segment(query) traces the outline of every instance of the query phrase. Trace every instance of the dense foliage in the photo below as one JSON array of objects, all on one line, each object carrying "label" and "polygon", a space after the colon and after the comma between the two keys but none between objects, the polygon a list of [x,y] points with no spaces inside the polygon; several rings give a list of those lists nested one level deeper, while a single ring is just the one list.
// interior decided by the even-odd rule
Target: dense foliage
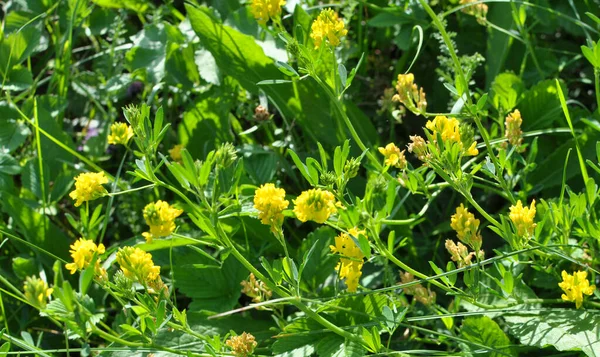
[{"label": "dense foliage", "polygon": [[343,0],[324,3],[314,0],[208,0],[172,1],[128,0],[9,0],[4,3],[0,42],[0,239],[0,353],[4,355],[69,356],[349,356],[377,355],[472,356],[595,356],[600,354],[600,227],[599,223],[600,131],[600,0]]}]

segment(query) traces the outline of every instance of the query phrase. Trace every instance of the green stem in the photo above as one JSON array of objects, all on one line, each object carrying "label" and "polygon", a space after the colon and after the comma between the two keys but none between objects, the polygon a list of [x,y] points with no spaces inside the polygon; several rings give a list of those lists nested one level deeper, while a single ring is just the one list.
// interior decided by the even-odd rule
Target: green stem
[{"label": "green stem", "polygon": [[[292,304],[302,311],[309,317],[326,328],[342,337],[366,347],[366,343],[356,335],[344,330],[321,316],[317,313],[301,302],[300,297],[296,297],[295,299],[289,300]],[[231,254],[251,272],[259,279],[265,282],[273,292],[282,297],[288,297],[291,296],[278,287],[278,286],[265,276],[248,261],[237,249],[231,242],[228,237],[224,236],[224,240],[231,250]]]},{"label": "green stem", "polygon": [[[456,74],[461,82],[463,83],[464,95],[468,104],[468,107],[472,107],[473,104],[469,89],[467,80],[453,44],[440,19],[427,3],[425,0],[418,0],[431,18],[434,24],[440,33],[445,44],[448,48],[451,57],[454,64]],[[484,141],[490,157],[495,167],[497,173],[501,172],[499,163],[493,151],[487,132],[483,126],[477,114],[474,115],[474,120],[479,131]],[[503,177],[501,176],[497,176],[500,183],[506,189],[514,204],[514,198],[512,194],[512,190],[509,190]]]},{"label": "green stem", "polygon": [[600,113],[600,67],[596,67],[594,68],[595,80],[595,90],[597,105],[597,111],[599,111]]},{"label": "green stem", "polygon": [[339,115],[342,119],[359,147],[363,151],[367,151],[366,155],[378,171],[383,171],[383,166],[379,161],[372,153],[363,142],[357,132],[350,120],[341,104],[339,99],[332,93],[330,88],[319,78],[316,75],[311,77],[315,79],[315,80],[323,89],[329,97],[331,102],[333,103]]}]

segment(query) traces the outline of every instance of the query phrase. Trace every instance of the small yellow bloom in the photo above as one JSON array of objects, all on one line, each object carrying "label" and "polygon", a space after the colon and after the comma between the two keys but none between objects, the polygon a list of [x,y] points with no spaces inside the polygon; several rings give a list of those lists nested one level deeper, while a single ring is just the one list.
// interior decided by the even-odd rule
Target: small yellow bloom
[{"label": "small yellow bloom", "polygon": [[259,211],[259,218],[263,224],[270,225],[272,230],[275,230],[282,225],[284,217],[283,216],[282,211],[289,206],[289,201],[285,200],[285,190],[281,188],[276,188],[274,184],[268,183],[263,185],[255,191],[254,200],[254,208]]},{"label": "small yellow bloom", "polygon": [[475,256],[475,252],[469,252],[467,247],[460,242],[456,243],[448,238],[445,242],[445,246],[448,252],[450,253],[452,261],[456,262],[459,268],[471,265],[473,257]]},{"label": "small yellow bloom", "polygon": [[154,203],[151,203],[145,206],[143,213],[144,218],[147,224],[150,228],[150,232],[145,232],[142,234],[149,244],[153,238],[158,238],[168,236],[176,229],[175,219],[183,213],[183,210],[174,208],[164,201],[160,200]]},{"label": "small yellow bloom", "polygon": [[264,25],[269,19],[273,19],[277,18],[281,16],[281,7],[287,2],[284,0],[252,0],[250,7],[251,12],[254,17],[259,23]]},{"label": "small yellow bloom", "polygon": [[32,277],[27,277],[25,281],[23,289],[26,300],[36,307],[43,309],[47,306],[47,299],[52,295],[53,289],[48,287],[46,282],[34,276]]},{"label": "small yellow bloom", "polygon": [[477,3],[476,0],[460,0],[460,5],[465,5],[472,4],[462,9],[462,12],[466,13],[477,18],[477,20],[481,25],[485,24],[485,20],[488,10],[488,5],[481,3]]},{"label": "small yellow bloom", "polygon": [[170,156],[173,161],[177,162],[181,162],[182,160],[182,156],[181,152],[184,148],[184,146],[180,144],[173,146],[173,148],[169,150],[168,151]]},{"label": "small yellow bloom", "polygon": [[93,173],[83,173],[75,177],[75,190],[68,195],[75,201],[75,207],[79,206],[83,203],[89,201],[105,196],[107,194],[107,190],[101,185],[108,183],[108,179],[103,172]]},{"label": "small yellow bloom", "polygon": [[318,188],[316,189],[312,189],[302,192],[293,202],[295,206],[293,212],[300,221],[304,222],[311,220],[320,223],[324,223],[329,217],[333,213],[337,212],[336,204],[334,195],[330,192]]},{"label": "small yellow bloom", "polygon": [[586,271],[578,271],[573,273],[573,275],[568,274],[566,271],[562,271],[562,277],[563,281],[558,284],[565,294],[560,295],[564,301],[576,302],[576,308],[581,308],[583,301],[583,294],[588,295],[592,295],[595,289],[595,285],[590,285]]},{"label": "small yellow bloom", "polygon": [[522,135],[523,133],[521,129],[522,119],[520,111],[516,109],[506,117],[505,122],[505,136],[508,140],[510,144],[514,146],[518,146],[522,144],[523,140]]},{"label": "small yellow bloom", "polygon": [[385,162],[384,160],[385,165],[392,166],[401,169],[405,169],[407,166],[407,161],[404,154],[405,150],[400,151],[400,149],[393,143],[388,143],[385,148],[380,146],[378,149],[381,154],[385,156]]},{"label": "small yellow bloom", "polygon": [[421,136],[415,135],[408,137],[411,139],[411,143],[408,144],[408,151],[415,154],[419,160],[425,162],[429,158],[430,154],[428,150],[427,144]]},{"label": "small yellow bloom", "polygon": [[343,232],[335,238],[335,245],[330,245],[330,250],[334,253],[341,255],[340,260],[336,268],[339,273],[340,278],[345,279],[346,284],[349,292],[356,292],[362,272],[364,255],[362,251],[352,238],[352,235],[356,240],[361,234],[366,237],[366,232],[357,228],[352,228],[347,231],[351,234]]},{"label": "small yellow bloom", "polygon": [[399,74],[397,79],[396,88],[397,93],[392,98],[393,101],[399,102],[414,113],[418,115],[422,114],[426,112],[427,104],[425,93],[422,87],[420,89],[414,82],[414,76],[411,72],[407,74]]},{"label": "small yellow bloom", "polygon": [[[99,256],[105,253],[105,246],[101,243],[97,245],[91,240],[81,238],[70,246],[70,252],[74,262],[66,264],[66,268],[73,274],[77,271],[85,270],[90,264],[95,253]],[[98,257],[95,263],[95,272],[98,277],[106,277],[106,270],[100,267],[101,259]]]},{"label": "small yellow bloom", "polygon": [[116,259],[122,270],[124,275],[131,280],[136,281],[145,286],[149,286],[160,278],[160,267],[155,265],[152,259],[152,255],[136,247],[128,247],[120,248],[116,255]]},{"label": "small yellow bloom", "polygon": [[[455,118],[449,118],[445,116],[436,116],[433,121],[428,121],[426,124],[426,128],[432,132],[433,139],[436,140],[439,133],[444,142],[456,143],[460,145],[461,149],[463,149],[463,144],[461,140],[459,121]],[[474,156],[479,154],[478,150],[476,147],[476,142],[472,142],[466,151],[463,153],[468,156]]]},{"label": "small yellow bloom", "polygon": [[470,245],[474,250],[478,250],[481,248],[482,238],[478,231],[479,229],[480,221],[461,204],[460,206],[456,208],[456,213],[451,218],[451,228],[456,231],[458,240]]},{"label": "small yellow bloom", "polygon": [[231,348],[234,356],[239,357],[246,357],[253,354],[254,350],[257,346],[257,342],[255,341],[255,337],[251,334],[245,332],[240,335],[236,336],[232,336],[226,341],[226,345]]},{"label": "small yellow bloom", "polygon": [[310,37],[314,40],[315,48],[319,48],[324,41],[327,40],[331,46],[338,46],[340,43],[340,38],[346,35],[348,31],[345,27],[343,20],[339,18],[337,13],[331,9],[323,9],[316,19],[312,24]]},{"label": "small yellow bloom", "polygon": [[254,303],[260,303],[268,300],[272,297],[272,292],[263,281],[256,279],[253,273],[250,273],[249,278],[241,282],[242,289],[241,292],[247,296],[251,298]]},{"label": "small yellow bloom", "polygon": [[117,123],[113,123],[110,128],[111,132],[108,138],[108,143],[114,145],[123,144],[121,145],[126,145],[133,136],[134,135],[133,130],[128,124],[121,122]]},{"label": "small yellow bloom", "polygon": [[438,132],[441,136],[443,141],[449,141],[457,143],[460,143],[459,121],[455,118],[449,118],[445,116],[436,116],[433,121],[428,121],[426,124],[426,128],[432,131],[433,140],[437,139]]},{"label": "small yellow bloom", "polygon": [[522,202],[519,200],[516,205],[510,206],[510,212],[509,216],[511,220],[515,226],[517,231],[517,235],[521,237],[527,236],[528,237],[532,235],[537,224],[533,222],[536,214],[535,200],[532,201],[530,207],[523,207]]}]

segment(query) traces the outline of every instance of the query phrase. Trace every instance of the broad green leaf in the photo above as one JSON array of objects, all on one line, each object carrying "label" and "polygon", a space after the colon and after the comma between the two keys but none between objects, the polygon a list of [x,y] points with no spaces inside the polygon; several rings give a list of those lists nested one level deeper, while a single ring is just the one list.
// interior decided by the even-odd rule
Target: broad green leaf
[{"label": "broad green leaf", "polygon": [[191,252],[184,255],[177,255],[174,264],[174,270],[177,288],[184,294],[193,299],[189,309],[191,311],[207,310],[215,312],[222,312],[230,310],[236,305],[241,293],[240,282],[247,278],[249,273],[235,258],[231,257],[225,260],[221,268],[214,267],[214,262],[210,261],[205,257],[195,252]]},{"label": "broad green leaf", "polygon": [[467,317],[463,322],[460,332],[461,337],[479,345],[473,346],[472,350],[478,350],[485,347],[489,347],[489,351],[481,355],[484,356],[496,357],[507,356],[511,356],[515,355],[509,346],[511,344],[509,339],[495,321],[486,316],[482,316],[478,317]]},{"label": "broad green leaf", "polygon": [[[523,93],[523,96],[517,107],[520,111],[523,119],[522,129],[525,131],[548,128],[557,120],[561,118],[563,114],[558,96],[556,84],[554,80],[545,80],[538,83]],[[563,92],[567,92],[564,82],[560,82]]]},{"label": "broad green leaf", "polygon": [[[283,75],[276,67],[273,60],[266,55],[262,47],[256,43],[255,39],[219,22],[206,7],[195,7],[185,4],[193,28],[204,47],[211,52],[223,74],[231,76],[241,84],[245,89],[254,94],[259,94],[258,82],[264,81],[281,80]],[[335,128],[334,119],[331,114],[329,101],[316,82],[304,80],[296,83],[296,92],[290,83],[279,84],[275,86],[262,84],[261,88],[280,111],[282,116],[286,118],[293,118],[302,125],[308,136],[317,139],[327,146],[332,146],[344,139],[340,132],[333,136],[331,128]]]},{"label": "broad green leaf", "polygon": [[[491,87],[493,81],[495,81],[501,70],[506,67],[505,64],[513,43],[514,42],[509,35],[500,31],[490,31],[487,38],[485,71],[486,77],[486,83],[485,88],[488,89]],[[510,31],[513,26],[513,19],[511,15],[512,12],[510,3],[495,3],[490,9],[487,18],[490,22],[500,27]]]},{"label": "broad green leaf", "polygon": [[501,108],[506,112],[512,110],[519,101],[524,90],[524,87],[521,80],[516,74],[506,72],[508,73],[503,73],[497,76],[491,86],[491,99],[492,103],[497,109]]},{"label": "broad green leaf", "polygon": [[503,317],[508,324],[510,333],[522,343],[527,346],[535,346],[541,348],[552,345],[559,351],[571,351],[580,350],[588,356],[598,356],[600,352],[600,318],[599,314],[582,309],[578,310],[574,309],[548,309],[537,311],[522,311],[508,314]]}]

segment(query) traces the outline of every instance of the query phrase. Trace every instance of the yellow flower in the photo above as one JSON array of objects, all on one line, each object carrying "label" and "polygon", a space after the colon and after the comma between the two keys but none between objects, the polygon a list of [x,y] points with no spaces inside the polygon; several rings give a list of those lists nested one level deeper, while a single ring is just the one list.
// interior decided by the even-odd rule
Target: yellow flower
[{"label": "yellow flower", "polygon": [[331,46],[338,46],[340,43],[340,38],[346,35],[348,31],[345,27],[343,20],[339,18],[337,13],[331,9],[323,9],[316,19],[312,24],[310,37],[314,40],[315,48],[319,48],[325,39],[327,40]]},{"label": "yellow flower", "polygon": [[285,190],[281,188],[276,188],[274,184],[268,183],[263,185],[255,191],[254,200],[254,208],[259,211],[259,218],[263,224],[270,225],[272,230],[274,231],[279,227],[281,227],[284,218],[282,212],[285,209],[289,206],[289,202],[285,198]]},{"label": "yellow flower", "polygon": [[472,258],[475,256],[475,252],[469,252],[467,247],[460,242],[456,243],[449,239],[445,240],[445,246],[448,252],[450,253],[452,261],[456,262],[459,268],[471,265]]},{"label": "yellow flower", "polygon": [[107,192],[105,188],[101,185],[108,183],[108,179],[103,172],[93,173],[82,173],[75,178],[75,190],[68,195],[75,201],[75,207],[79,206],[83,203],[89,201],[105,196]]},{"label": "yellow flower", "polygon": [[136,281],[145,286],[151,285],[159,279],[160,279],[160,267],[155,265],[152,259],[152,255],[136,247],[128,247],[120,248],[116,255],[116,259],[122,270],[124,275],[131,280]]},{"label": "yellow flower", "polygon": [[509,216],[511,220],[515,226],[517,231],[517,235],[521,237],[534,235],[532,234],[536,226],[534,222],[535,215],[536,213],[535,200],[532,201],[530,207],[523,207],[522,202],[519,200],[516,205],[510,206],[510,212]]},{"label": "yellow flower", "polygon": [[254,350],[257,346],[257,342],[255,341],[255,337],[251,334],[245,332],[240,335],[236,336],[232,336],[226,341],[226,345],[231,348],[234,356],[239,357],[246,357],[253,354]]},{"label": "yellow flower", "polygon": [[177,209],[170,206],[167,202],[159,200],[157,202],[146,205],[143,212],[143,216],[147,224],[150,228],[150,232],[145,232],[142,234],[149,244],[153,238],[165,237],[169,235],[176,229],[175,219],[183,213],[183,210]]},{"label": "yellow flower", "polygon": [[281,7],[287,2],[284,0],[252,0],[250,6],[250,10],[255,19],[261,24],[265,24],[270,19],[274,19],[280,17],[281,13]]},{"label": "yellow flower", "polygon": [[380,146],[378,149],[381,154],[384,155],[385,159],[384,164],[395,167],[401,169],[405,169],[407,166],[407,162],[404,154],[405,150],[400,151],[400,149],[393,143],[388,143],[385,148]]},{"label": "yellow flower", "polygon": [[52,295],[53,289],[48,287],[46,282],[34,276],[35,277],[27,277],[23,287],[26,300],[36,307],[43,309],[47,306],[47,299]]},{"label": "yellow flower", "polygon": [[300,221],[304,222],[311,220],[320,223],[324,223],[329,217],[333,213],[337,212],[336,204],[334,195],[330,192],[318,188],[316,189],[312,189],[302,192],[293,202],[295,206],[293,212]]},{"label": "yellow flower", "polygon": [[581,308],[583,301],[583,294],[588,295],[592,295],[595,289],[595,285],[590,285],[590,284],[587,278],[587,272],[581,271],[574,272],[572,276],[565,271],[562,271],[562,277],[563,281],[558,284],[565,294],[560,295],[564,301],[576,302],[576,308]]},{"label": "yellow flower", "polygon": [[180,162],[182,161],[182,156],[181,152],[184,148],[184,146],[180,144],[173,146],[173,148],[169,150],[168,151],[170,156],[173,161]]},{"label": "yellow flower", "polygon": [[488,10],[488,5],[481,3],[477,3],[476,0],[460,0],[460,5],[464,5],[473,4],[466,7],[462,8],[462,12],[463,12],[476,17],[478,22],[483,25],[485,24],[485,20]]},{"label": "yellow flower", "polygon": [[425,162],[429,158],[430,154],[428,150],[427,144],[423,138],[417,135],[408,137],[413,141],[408,145],[408,151],[415,154],[419,160]]},{"label": "yellow flower", "polygon": [[336,269],[339,273],[340,278],[345,279],[346,284],[349,292],[356,292],[362,271],[364,255],[362,251],[352,238],[352,235],[356,240],[361,234],[366,237],[366,232],[357,228],[352,228],[348,231],[350,234],[343,232],[335,238],[335,245],[330,245],[330,250],[334,253],[341,255],[340,261],[336,267]]},{"label": "yellow flower", "polygon": [[516,109],[506,117],[505,122],[505,136],[508,140],[511,145],[516,146],[521,145],[523,140],[522,135],[523,134],[521,128],[522,123],[522,119],[520,111]]},{"label": "yellow flower", "polygon": [[402,103],[403,105],[414,113],[418,115],[426,113],[427,103],[424,91],[422,87],[420,89],[414,82],[414,76],[411,72],[407,74],[399,74],[397,79],[396,88],[397,93],[392,98],[392,100]]},{"label": "yellow flower", "polygon": [[[73,259],[73,263],[68,263],[65,267],[73,274],[77,271],[86,269],[90,264],[95,253],[99,256],[105,253],[105,246],[101,243],[97,245],[91,240],[81,238],[70,246],[70,252]],[[106,277],[106,270],[100,267],[101,259],[98,257],[95,263],[95,272],[98,277]]]},{"label": "yellow flower", "polygon": [[426,128],[432,131],[433,140],[437,139],[438,132],[441,136],[443,141],[449,141],[453,142],[460,143],[459,121],[455,118],[449,118],[445,116],[436,116],[433,121],[428,121],[426,124]]},{"label": "yellow flower", "polygon": [[133,136],[134,135],[133,130],[128,124],[120,122],[121,123],[113,123],[110,128],[111,132],[108,138],[108,143],[114,145],[123,144],[121,145],[126,145]]},{"label": "yellow flower", "polygon": [[[445,116],[436,116],[433,121],[428,121],[426,124],[426,128],[432,132],[433,139],[437,140],[438,132],[444,142],[456,143],[460,145],[461,149],[463,149],[463,144],[461,140],[459,121],[455,118],[449,118]],[[470,156],[478,155],[478,151],[476,147],[476,142],[473,142],[464,153],[465,155]]]},{"label": "yellow flower", "polygon": [[461,204],[460,206],[456,208],[456,213],[451,218],[451,228],[456,231],[458,239],[465,243],[470,245],[474,250],[478,250],[481,248],[482,238],[478,231],[479,229],[480,221]]}]

